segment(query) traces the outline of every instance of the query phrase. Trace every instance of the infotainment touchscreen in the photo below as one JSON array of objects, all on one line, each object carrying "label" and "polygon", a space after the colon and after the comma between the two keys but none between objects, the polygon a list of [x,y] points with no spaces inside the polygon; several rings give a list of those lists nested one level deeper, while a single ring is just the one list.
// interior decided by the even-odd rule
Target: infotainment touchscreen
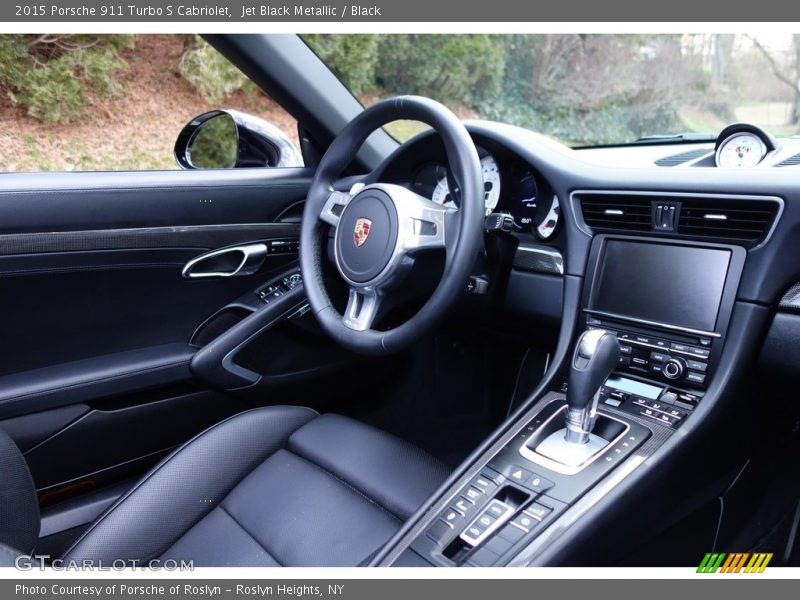
[{"label": "infotainment touchscreen", "polygon": [[657,243],[608,240],[601,256],[601,263],[597,272],[589,308],[596,311],[658,323],[705,331],[714,331],[731,255],[729,250]]}]

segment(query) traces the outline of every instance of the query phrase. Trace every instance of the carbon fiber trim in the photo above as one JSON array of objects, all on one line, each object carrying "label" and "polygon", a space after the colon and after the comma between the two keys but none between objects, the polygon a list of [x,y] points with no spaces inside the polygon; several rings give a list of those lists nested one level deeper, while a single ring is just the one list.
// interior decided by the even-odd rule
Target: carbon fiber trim
[{"label": "carbon fiber trim", "polygon": [[200,248],[205,249],[216,248],[246,241],[252,241],[286,237],[296,237],[300,234],[298,224],[276,223],[257,224],[204,225],[194,226],[143,228],[58,232],[26,233],[0,235],[0,255],[30,254],[58,252],[148,248]]},{"label": "carbon fiber trim", "polygon": [[793,285],[783,296],[779,304],[779,310],[795,312],[800,312],[800,282]]},{"label": "carbon fiber trim", "polygon": [[513,266],[518,269],[528,271],[550,274],[563,275],[564,269],[563,257],[558,250],[544,245],[521,244],[517,249],[513,259]]}]

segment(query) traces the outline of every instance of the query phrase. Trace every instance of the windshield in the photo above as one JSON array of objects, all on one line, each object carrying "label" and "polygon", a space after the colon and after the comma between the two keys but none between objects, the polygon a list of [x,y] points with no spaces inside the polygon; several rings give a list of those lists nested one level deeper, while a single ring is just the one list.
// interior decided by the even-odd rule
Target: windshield
[{"label": "windshield", "polygon": [[[800,35],[753,36],[728,34],[634,35],[523,34],[515,35],[430,35],[424,34],[340,35],[322,34],[302,36],[366,107],[384,97],[400,94],[420,94],[443,102],[463,118],[489,119],[514,124],[543,133],[571,146],[584,146],[631,143],[643,137],[698,132],[716,134],[729,123],[741,120],[761,126],[776,136],[796,135],[800,118]],[[399,122],[386,127],[401,142],[424,128],[420,123]]]}]

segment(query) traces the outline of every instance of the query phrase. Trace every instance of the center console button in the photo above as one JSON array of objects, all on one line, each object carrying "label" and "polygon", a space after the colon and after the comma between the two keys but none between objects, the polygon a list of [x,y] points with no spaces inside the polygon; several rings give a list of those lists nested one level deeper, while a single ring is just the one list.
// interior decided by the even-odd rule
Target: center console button
[{"label": "center console button", "polygon": [[632,353],[632,346],[626,345],[620,345],[620,350],[621,354],[627,355]]},{"label": "center console button", "polygon": [[689,371],[686,377],[686,380],[694,383],[703,384],[706,378],[705,374],[700,373],[691,371]]},{"label": "center console button", "polygon": [[453,531],[453,527],[449,524],[441,520],[437,520],[428,530],[427,535],[433,540],[439,544],[443,543],[451,534]]},{"label": "center console button", "polygon": [[476,503],[484,494],[482,491],[474,487],[469,487],[464,494],[466,498],[474,503]]},{"label": "center console button", "polygon": [[520,528],[527,533],[535,526],[540,522],[533,517],[523,512],[511,521],[512,525],[516,526]]},{"label": "center console button", "polygon": [[511,481],[515,481],[519,483],[522,483],[529,479],[532,474],[529,470],[523,468],[516,465],[511,465],[510,471],[507,476]]},{"label": "center console button", "polygon": [[489,515],[488,511],[483,514],[476,520],[476,524],[484,528],[488,528],[497,520],[495,516]]},{"label": "center console button", "polygon": [[502,505],[496,503],[492,503],[486,508],[486,513],[496,518],[502,517],[506,512]]},{"label": "center console button", "polygon": [[474,505],[463,498],[459,498],[454,505],[455,508],[465,516],[474,509]]},{"label": "center console button", "polygon": [[482,474],[472,480],[471,485],[480,490],[486,494],[491,494],[497,489],[497,485],[487,476]]},{"label": "center console button", "polygon": [[675,343],[671,343],[670,346],[670,350],[678,352],[687,353],[689,353],[689,346],[685,344]]},{"label": "center console button", "polygon": [[544,492],[554,486],[553,482],[533,473],[526,483],[526,487],[527,487],[535,492],[540,493]]},{"label": "center console button", "polygon": [[664,364],[662,363],[654,363],[650,364],[650,371],[655,373],[662,374],[663,372]]},{"label": "center console button", "polygon": [[670,405],[674,404],[677,399],[677,393],[666,391],[659,397],[659,401],[665,404]]},{"label": "center console button", "polygon": [[672,357],[668,354],[654,351],[650,355],[650,360],[658,362],[667,362]]},{"label": "center console button", "polygon": [[704,362],[690,359],[686,361],[687,367],[691,370],[701,372],[706,372],[708,365]]},{"label": "center console button", "polygon": [[691,355],[702,358],[708,358],[710,354],[710,349],[706,348],[694,347],[690,347],[689,352]]},{"label": "center console button", "polygon": [[446,522],[454,526],[458,524],[464,518],[462,514],[457,510],[453,508],[448,508],[442,515],[441,519]]},{"label": "center console button", "polygon": [[553,510],[548,507],[538,503],[535,502],[522,512],[531,516],[537,520],[541,521]]}]

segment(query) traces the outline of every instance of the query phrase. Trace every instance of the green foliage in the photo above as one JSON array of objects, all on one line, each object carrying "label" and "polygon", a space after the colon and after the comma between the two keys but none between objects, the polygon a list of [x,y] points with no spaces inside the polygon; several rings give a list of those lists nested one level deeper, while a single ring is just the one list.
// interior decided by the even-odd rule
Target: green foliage
[{"label": "green foliage", "polygon": [[120,86],[116,79],[119,72],[125,69],[127,65],[119,56],[120,50],[133,47],[133,36],[125,35],[5,35],[0,37],[0,91],[14,103],[26,107],[30,115],[44,122],[69,122],[85,114],[90,104],[90,96],[102,97],[118,93]]},{"label": "green foliage", "polygon": [[228,61],[225,57],[199,37],[195,36],[194,45],[185,52],[180,60],[179,71],[183,78],[210,104],[218,104],[231,94],[241,89],[251,92],[255,89],[254,85],[238,68]]},{"label": "green foliage", "polygon": [[375,76],[376,68],[378,61],[379,37],[374,35],[350,35],[310,34],[302,37],[332,69],[350,91],[357,95],[373,91],[376,85]]},{"label": "green foliage", "polygon": [[469,106],[483,99],[497,95],[502,82],[505,58],[505,49],[500,36],[478,35],[393,35],[381,36],[376,81],[381,87],[394,93],[425,95],[447,103],[455,103]]}]

